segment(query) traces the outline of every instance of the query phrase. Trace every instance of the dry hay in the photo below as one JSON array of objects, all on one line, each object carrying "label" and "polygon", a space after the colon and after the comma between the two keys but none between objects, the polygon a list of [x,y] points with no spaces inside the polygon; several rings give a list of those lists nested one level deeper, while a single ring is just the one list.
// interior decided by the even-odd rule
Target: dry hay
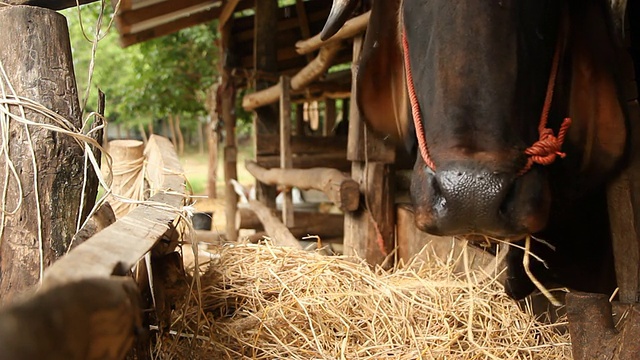
[{"label": "dry hay", "polygon": [[466,256],[445,263],[434,258],[427,262],[415,261],[409,266],[392,271],[372,270],[365,264],[340,257],[327,257],[312,252],[262,245],[248,245],[223,246],[214,250],[219,257],[201,278],[201,307],[189,306],[177,312],[172,332],[163,336],[156,349],[158,358],[295,359],[571,359],[569,335],[560,335],[556,325],[545,325],[519,308],[516,302],[507,297],[495,276],[473,271],[457,276],[453,271],[455,261],[467,261]]}]

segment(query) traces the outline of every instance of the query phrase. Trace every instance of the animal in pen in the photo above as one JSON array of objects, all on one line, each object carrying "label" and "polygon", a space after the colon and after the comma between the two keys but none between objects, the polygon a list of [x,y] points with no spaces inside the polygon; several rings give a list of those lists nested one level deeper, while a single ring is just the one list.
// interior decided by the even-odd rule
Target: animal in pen
[{"label": "animal in pen", "polygon": [[[395,137],[416,159],[411,182],[411,195],[417,227],[435,235],[475,235],[518,243],[531,234],[548,242],[533,242],[532,252],[537,254],[546,262],[533,261],[532,270],[538,277],[582,291],[610,293],[616,288],[606,200],[606,183],[625,166],[628,138],[628,107],[622,85],[628,55],[618,39],[619,13],[610,9],[607,1],[393,1],[374,1],[357,75],[357,104],[367,124],[383,136]],[[521,299],[535,289],[522,266],[523,252],[512,246],[508,256],[507,293]],[[336,0],[322,35],[326,39],[338,31],[358,2],[351,0]]]}]

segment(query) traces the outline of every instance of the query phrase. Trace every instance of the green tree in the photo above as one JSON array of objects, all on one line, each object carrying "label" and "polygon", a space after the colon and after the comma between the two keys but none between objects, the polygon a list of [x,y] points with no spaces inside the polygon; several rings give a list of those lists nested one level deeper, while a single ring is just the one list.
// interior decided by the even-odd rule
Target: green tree
[{"label": "green tree", "polygon": [[[199,125],[198,121],[206,114],[205,103],[206,90],[216,81],[216,28],[214,23],[195,26],[167,36],[123,49],[119,45],[119,37],[115,27],[108,28],[109,21],[113,16],[113,11],[109,6],[105,6],[102,24],[98,21],[102,8],[100,3],[94,3],[81,7],[82,28],[78,8],[67,9],[63,13],[68,19],[77,80],[80,95],[85,97],[89,74],[93,76],[87,100],[87,111],[95,110],[97,99],[96,89],[100,88],[107,95],[107,104],[106,115],[109,121],[123,124],[127,127],[133,128],[157,119],[166,119],[169,115],[180,116],[185,129],[193,129]],[[92,48],[98,23],[102,27],[92,68]]]}]

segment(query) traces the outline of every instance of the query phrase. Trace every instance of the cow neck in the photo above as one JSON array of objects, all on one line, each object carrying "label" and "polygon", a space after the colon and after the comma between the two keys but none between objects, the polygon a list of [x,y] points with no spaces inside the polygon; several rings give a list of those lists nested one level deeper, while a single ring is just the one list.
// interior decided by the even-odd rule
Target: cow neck
[{"label": "cow neck", "polygon": [[[538,127],[539,139],[524,151],[527,156],[527,164],[518,172],[518,176],[523,175],[529,171],[534,164],[549,165],[558,157],[564,158],[566,154],[560,151],[572,119],[568,117],[564,119],[556,136],[551,128],[547,127],[548,120],[561,58],[567,33],[566,18],[562,23],[555,50],[548,82],[545,99]],[[401,33],[407,87],[418,144],[419,151],[426,166],[436,172],[436,166],[429,153],[422,117],[413,79],[409,54],[409,46],[404,25]]]}]

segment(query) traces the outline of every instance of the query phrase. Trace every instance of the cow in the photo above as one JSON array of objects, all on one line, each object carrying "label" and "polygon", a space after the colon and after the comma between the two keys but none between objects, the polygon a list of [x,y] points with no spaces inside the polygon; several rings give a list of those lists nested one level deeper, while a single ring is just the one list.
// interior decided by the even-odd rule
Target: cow
[{"label": "cow", "polygon": [[[373,4],[356,78],[358,108],[367,125],[381,135],[393,137],[416,156],[410,190],[417,228],[435,235],[480,235],[518,243],[529,234],[555,245],[553,250],[539,242],[533,251],[547,261],[533,265],[533,272],[549,281],[583,291],[611,293],[615,286],[605,187],[608,180],[615,176],[626,163],[628,144],[628,111],[622,83],[621,62],[626,54],[620,45],[620,0],[376,0]],[[522,268],[522,252],[514,247],[509,251],[506,292],[517,300],[535,290]],[[326,40],[337,31],[355,8],[357,0],[335,0],[321,37]]]}]

